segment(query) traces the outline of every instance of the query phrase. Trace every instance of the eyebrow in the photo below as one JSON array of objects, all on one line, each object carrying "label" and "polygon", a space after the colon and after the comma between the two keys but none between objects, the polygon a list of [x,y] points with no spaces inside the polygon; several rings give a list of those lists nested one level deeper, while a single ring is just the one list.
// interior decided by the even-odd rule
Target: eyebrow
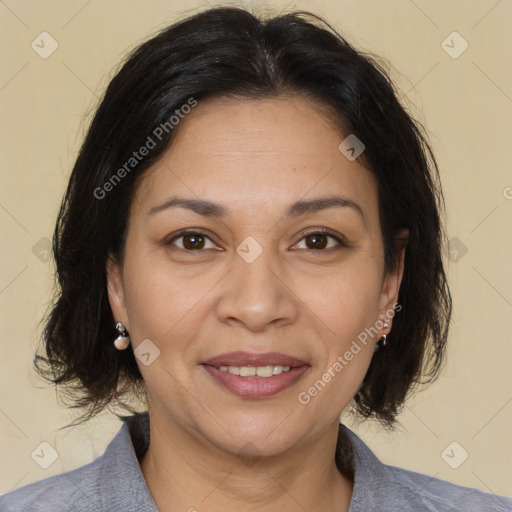
[{"label": "eyebrow", "polygon": [[[347,207],[353,209],[361,216],[363,221],[367,221],[361,207],[352,200],[338,196],[326,196],[308,200],[300,200],[289,206],[284,215],[285,218],[294,218],[305,214],[318,212],[329,208],[338,207]],[[180,207],[191,211],[205,217],[222,218],[229,216],[229,210],[224,206],[217,203],[201,199],[192,199],[177,197],[173,196],[162,203],[151,208],[147,213],[149,216],[171,208]]]}]

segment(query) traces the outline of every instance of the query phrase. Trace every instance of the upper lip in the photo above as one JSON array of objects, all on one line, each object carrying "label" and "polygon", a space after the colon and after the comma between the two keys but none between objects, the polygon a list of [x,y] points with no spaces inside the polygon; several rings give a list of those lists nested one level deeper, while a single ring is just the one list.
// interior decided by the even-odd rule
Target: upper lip
[{"label": "upper lip", "polygon": [[220,366],[282,366],[297,367],[307,365],[305,361],[292,356],[276,352],[258,353],[254,353],[242,351],[236,351],[218,355],[203,362],[203,364],[219,367]]}]

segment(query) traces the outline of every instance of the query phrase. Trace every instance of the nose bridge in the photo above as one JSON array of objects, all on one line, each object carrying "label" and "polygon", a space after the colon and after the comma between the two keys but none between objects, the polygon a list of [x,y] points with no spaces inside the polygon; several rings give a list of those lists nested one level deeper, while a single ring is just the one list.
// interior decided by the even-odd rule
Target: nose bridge
[{"label": "nose bridge", "polygon": [[237,320],[252,330],[264,329],[267,325],[281,319],[292,320],[296,314],[296,308],[292,293],[284,284],[279,275],[280,264],[273,250],[269,248],[264,248],[253,237],[247,237],[237,248],[233,257],[232,268],[228,275],[228,283],[218,304],[218,316],[224,321],[232,321]]},{"label": "nose bridge", "polygon": [[254,295],[262,294],[267,296],[267,299],[278,292],[275,281],[278,279],[275,276],[278,264],[273,256],[273,251],[269,248],[259,251],[251,245],[251,241],[242,243],[237,249],[237,256],[233,260],[234,270],[237,275],[237,282],[240,283],[242,291],[247,291],[252,290]]},{"label": "nose bridge", "polygon": [[264,306],[268,306],[276,300],[277,296],[281,294],[279,283],[272,268],[276,268],[276,258],[273,257],[273,251],[268,247],[265,249],[251,237],[249,237],[237,247],[237,254],[234,258],[233,265],[234,291],[240,305],[244,303],[248,306],[254,308],[256,311]]}]

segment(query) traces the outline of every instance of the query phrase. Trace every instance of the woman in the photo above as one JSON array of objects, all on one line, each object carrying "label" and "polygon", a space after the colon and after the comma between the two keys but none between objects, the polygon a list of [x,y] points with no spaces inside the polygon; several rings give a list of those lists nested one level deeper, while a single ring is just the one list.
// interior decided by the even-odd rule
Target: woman
[{"label": "woman", "polygon": [[442,263],[441,193],[435,160],[420,128],[402,108],[384,71],[371,58],[361,55],[319,18],[299,12],[261,21],[242,9],[214,8],[173,25],[136,49],[109,85],[77,159],[59,215],[53,243],[61,292],[48,316],[45,331],[46,358],[37,357],[38,370],[58,384],[70,386],[88,419],[109,405],[125,404],[130,394],[145,394],[149,413],[131,414],[102,457],[85,467],[26,486],[1,498],[1,511],[131,511],[276,510],[397,511],[512,510],[512,500],[382,464],[355,434],[339,423],[340,413],[351,405],[361,414],[392,426],[409,390],[423,379],[436,377],[443,359],[452,304]]}]

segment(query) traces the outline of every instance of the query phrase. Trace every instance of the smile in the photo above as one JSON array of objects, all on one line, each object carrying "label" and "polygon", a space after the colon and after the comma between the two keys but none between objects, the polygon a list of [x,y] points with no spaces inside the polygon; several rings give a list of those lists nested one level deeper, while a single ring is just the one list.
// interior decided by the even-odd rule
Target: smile
[{"label": "smile", "polygon": [[218,367],[220,371],[228,372],[234,375],[238,375],[242,377],[251,377],[255,376],[257,377],[266,378],[281,374],[281,373],[290,371],[290,367],[288,366],[273,365],[253,367],[249,366],[227,366],[223,365]]},{"label": "smile", "polygon": [[291,387],[300,380],[310,367],[309,365],[305,365],[293,367],[277,365],[260,366],[256,367],[240,366],[229,366],[223,365],[219,367],[203,364],[202,366],[212,378],[213,382],[222,388],[241,398],[250,399],[262,399],[271,397]]}]

